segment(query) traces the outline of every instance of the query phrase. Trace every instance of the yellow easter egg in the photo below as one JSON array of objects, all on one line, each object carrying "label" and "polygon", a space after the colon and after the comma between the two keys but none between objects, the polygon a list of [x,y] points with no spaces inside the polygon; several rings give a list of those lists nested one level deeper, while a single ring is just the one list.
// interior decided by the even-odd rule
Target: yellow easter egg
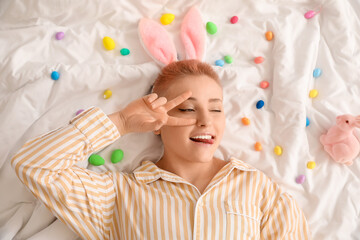
[{"label": "yellow easter egg", "polygon": [[275,145],[274,152],[276,155],[281,155],[282,153],[282,148],[281,147],[277,145],[276,147]]},{"label": "yellow easter egg", "polygon": [[104,96],[103,94],[104,99],[109,99],[112,95],[112,91],[108,89],[104,91]]},{"label": "yellow easter egg", "polygon": [[160,21],[163,25],[167,25],[171,23],[174,20],[175,16],[174,14],[166,13],[167,14],[163,14],[160,20]]},{"label": "yellow easter egg", "polygon": [[316,163],[313,161],[309,161],[307,164],[307,168],[310,169],[314,169],[316,167]]},{"label": "yellow easter egg", "polygon": [[315,98],[318,94],[318,91],[316,89],[312,89],[309,94],[310,99],[311,98]]},{"label": "yellow easter egg", "polygon": [[109,37],[107,37],[107,36],[103,38],[103,43],[104,47],[108,50],[111,50],[115,48],[115,43],[113,39]]}]

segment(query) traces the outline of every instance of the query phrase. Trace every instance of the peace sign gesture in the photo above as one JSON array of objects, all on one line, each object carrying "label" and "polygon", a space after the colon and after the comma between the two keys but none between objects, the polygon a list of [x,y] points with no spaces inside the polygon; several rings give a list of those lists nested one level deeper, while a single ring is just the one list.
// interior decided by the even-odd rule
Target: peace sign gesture
[{"label": "peace sign gesture", "polygon": [[[122,135],[132,132],[145,132],[152,131],[160,129],[163,125],[176,126],[181,126],[192,125],[196,123],[196,119],[184,118],[179,118],[170,116],[166,113],[186,100],[192,95],[192,91],[186,91],[168,102],[165,97],[160,97],[155,93],[150,94],[136,100],[127,105],[124,109],[117,113],[118,117],[116,121],[121,121],[114,124],[121,127]],[[114,118],[110,118],[110,119],[114,121]]]}]

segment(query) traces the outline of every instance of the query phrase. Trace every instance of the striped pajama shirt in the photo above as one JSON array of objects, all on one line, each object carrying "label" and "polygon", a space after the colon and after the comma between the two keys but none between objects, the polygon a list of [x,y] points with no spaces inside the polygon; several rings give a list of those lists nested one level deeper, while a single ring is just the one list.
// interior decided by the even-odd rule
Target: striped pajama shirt
[{"label": "striped pajama shirt", "polygon": [[263,173],[246,163],[234,157],[229,158],[226,165],[216,174],[202,194],[198,190],[194,185],[177,175],[159,168],[151,161],[144,161],[131,173],[107,171],[102,174],[76,166],[75,164],[88,158],[90,154],[97,152],[121,137],[116,127],[102,110],[96,107],[90,107],[70,121],[67,125],[30,140],[23,146],[11,160],[11,164],[22,183],[56,216],[83,239],[192,239],[196,240],[241,239],[310,239],[310,233],[305,216],[294,199]]}]

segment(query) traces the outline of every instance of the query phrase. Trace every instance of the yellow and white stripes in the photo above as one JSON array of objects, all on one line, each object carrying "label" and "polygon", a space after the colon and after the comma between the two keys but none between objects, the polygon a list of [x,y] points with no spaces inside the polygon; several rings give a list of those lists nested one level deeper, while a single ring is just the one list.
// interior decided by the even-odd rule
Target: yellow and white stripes
[{"label": "yellow and white stripes", "polygon": [[49,132],[26,143],[22,148],[12,159],[11,163],[20,179],[38,199],[42,201],[54,214],[85,239],[109,239],[115,200],[116,195],[112,173],[99,174],[73,165],[77,162],[86,159],[88,155],[103,148],[113,142],[120,136],[117,130],[105,114],[96,109],[91,108],[74,118],[68,126]]},{"label": "yellow and white stripes", "polygon": [[305,217],[293,198],[262,173],[251,166],[235,158],[231,158],[227,165],[214,177],[202,194],[193,185],[177,175],[159,168],[151,161],[145,161],[131,174],[115,172],[98,173],[73,165],[77,162],[85,160],[92,153],[98,151],[116,140],[120,136],[115,126],[99,108],[92,107],[71,120],[69,125],[50,132],[26,143],[12,159],[12,165],[21,181],[59,218],[84,239],[221,239],[310,239],[310,233]]}]

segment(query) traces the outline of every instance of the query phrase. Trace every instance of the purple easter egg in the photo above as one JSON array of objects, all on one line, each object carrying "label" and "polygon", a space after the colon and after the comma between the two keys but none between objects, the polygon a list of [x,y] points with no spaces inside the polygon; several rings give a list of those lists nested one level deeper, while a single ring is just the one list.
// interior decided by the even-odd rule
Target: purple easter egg
[{"label": "purple easter egg", "polygon": [[296,183],[301,184],[305,181],[305,175],[299,175],[296,179]]},{"label": "purple easter egg", "polygon": [[57,32],[55,36],[56,39],[59,40],[60,40],[64,38],[64,32]]}]

